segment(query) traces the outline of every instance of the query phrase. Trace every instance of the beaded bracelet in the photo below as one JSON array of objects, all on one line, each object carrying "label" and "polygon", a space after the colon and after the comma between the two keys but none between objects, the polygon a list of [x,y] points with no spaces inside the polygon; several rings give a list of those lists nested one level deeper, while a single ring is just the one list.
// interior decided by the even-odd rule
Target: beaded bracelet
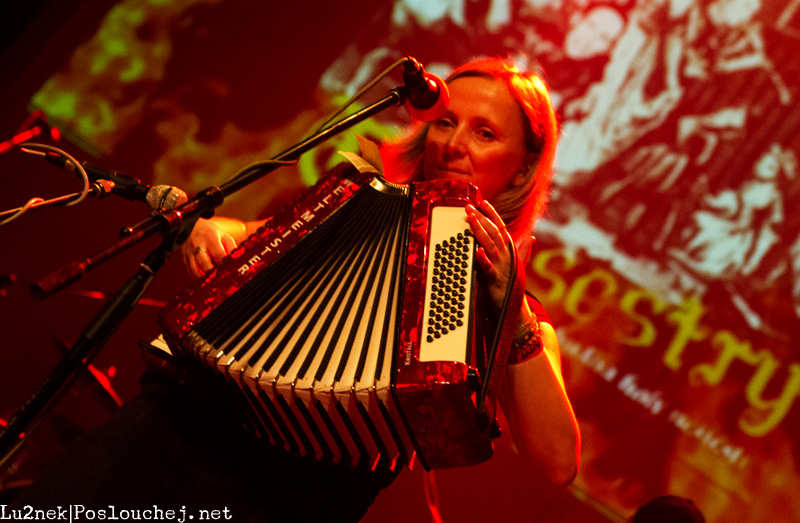
[{"label": "beaded bracelet", "polygon": [[535,356],[542,350],[541,329],[538,321],[534,315],[530,321],[526,322],[524,326],[524,330],[521,334],[517,334],[512,341],[508,359],[508,364],[515,364],[523,362]]}]

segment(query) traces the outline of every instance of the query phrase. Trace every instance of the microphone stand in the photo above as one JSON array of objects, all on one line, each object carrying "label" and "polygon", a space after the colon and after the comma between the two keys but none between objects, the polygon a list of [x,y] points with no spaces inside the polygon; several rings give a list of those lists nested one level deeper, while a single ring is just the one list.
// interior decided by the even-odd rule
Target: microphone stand
[{"label": "microphone stand", "polygon": [[[122,240],[97,254],[79,262],[74,262],[46,277],[32,287],[31,292],[40,297],[45,297],[82,278],[85,273],[124,250],[156,234],[164,236],[160,245],[149,253],[134,276],[117,291],[83,330],[79,339],[55,367],[29,399],[10,420],[0,436],[0,468],[4,465],[21,446],[25,438],[42,420],[46,412],[77,375],[78,371],[89,364],[136,304],[168,258],[187,238],[198,218],[213,216],[214,210],[222,204],[226,196],[230,195],[276,169],[280,165],[273,163],[254,169],[250,169],[219,187],[206,188],[189,201],[175,209],[153,213],[145,221],[121,231]],[[409,93],[405,86],[398,86],[377,102],[324,129],[276,156],[273,160],[282,161],[294,160],[331,137],[390,107],[401,105],[408,99]]]}]

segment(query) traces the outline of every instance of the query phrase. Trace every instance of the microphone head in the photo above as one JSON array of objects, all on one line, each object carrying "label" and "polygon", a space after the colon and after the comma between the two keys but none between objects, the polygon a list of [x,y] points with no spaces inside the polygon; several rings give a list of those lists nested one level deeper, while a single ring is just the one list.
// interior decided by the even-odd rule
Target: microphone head
[{"label": "microphone head", "polygon": [[164,185],[157,185],[150,188],[146,195],[146,202],[155,210],[170,210],[187,202],[188,198],[185,192],[176,187]]},{"label": "microphone head", "polygon": [[441,117],[448,107],[450,98],[449,89],[446,83],[439,77],[435,75],[426,73],[424,79],[425,87],[417,91],[411,90],[407,101],[405,102],[404,107],[409,115],[416,120],[424,122],[432,121]]}]

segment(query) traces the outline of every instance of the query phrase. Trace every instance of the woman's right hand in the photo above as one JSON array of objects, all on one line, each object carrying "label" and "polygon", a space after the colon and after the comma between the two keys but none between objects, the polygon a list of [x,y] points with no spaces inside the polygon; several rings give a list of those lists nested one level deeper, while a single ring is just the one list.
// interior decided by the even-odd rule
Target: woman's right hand
[{"label": "woman's right hand", "polygon": [[232,230],[231,225],[235,230],[237,222],[244,230],[244,224],[235,220],[215,218],[209,219],[200,218],[195,225],[190,236],[183,244],[181,249],[184,263],[189,273],[195,278],[199,278],[214,269],[220,261],[233,251],[237,245],[237,241],[232,234],[238,232]]}]

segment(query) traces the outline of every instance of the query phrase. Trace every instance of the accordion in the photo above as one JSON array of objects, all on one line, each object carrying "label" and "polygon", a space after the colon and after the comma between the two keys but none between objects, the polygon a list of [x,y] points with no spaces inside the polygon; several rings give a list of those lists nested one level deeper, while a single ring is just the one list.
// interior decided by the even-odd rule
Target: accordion
[{"label": "accordion", "polygon": [[483,407],[494,400],[481,393],[489,351],[485,333],[492,322],[488,297],[479,288],[474,239],[470,234],[464,208],[467,203],[479,204],[480,197],[475,186],[459,180],[439,180],[397,185],[342,164],[280,212],[243,243],[211,273],[164,308],[159,315],[159,325],[172,352],[198,362],[227,380],[246,412],[248,423],[258,436],[285,451],[321,462],[392,469],[419,460],[426,469],[471,465],[491,457],[493,432]]}]

